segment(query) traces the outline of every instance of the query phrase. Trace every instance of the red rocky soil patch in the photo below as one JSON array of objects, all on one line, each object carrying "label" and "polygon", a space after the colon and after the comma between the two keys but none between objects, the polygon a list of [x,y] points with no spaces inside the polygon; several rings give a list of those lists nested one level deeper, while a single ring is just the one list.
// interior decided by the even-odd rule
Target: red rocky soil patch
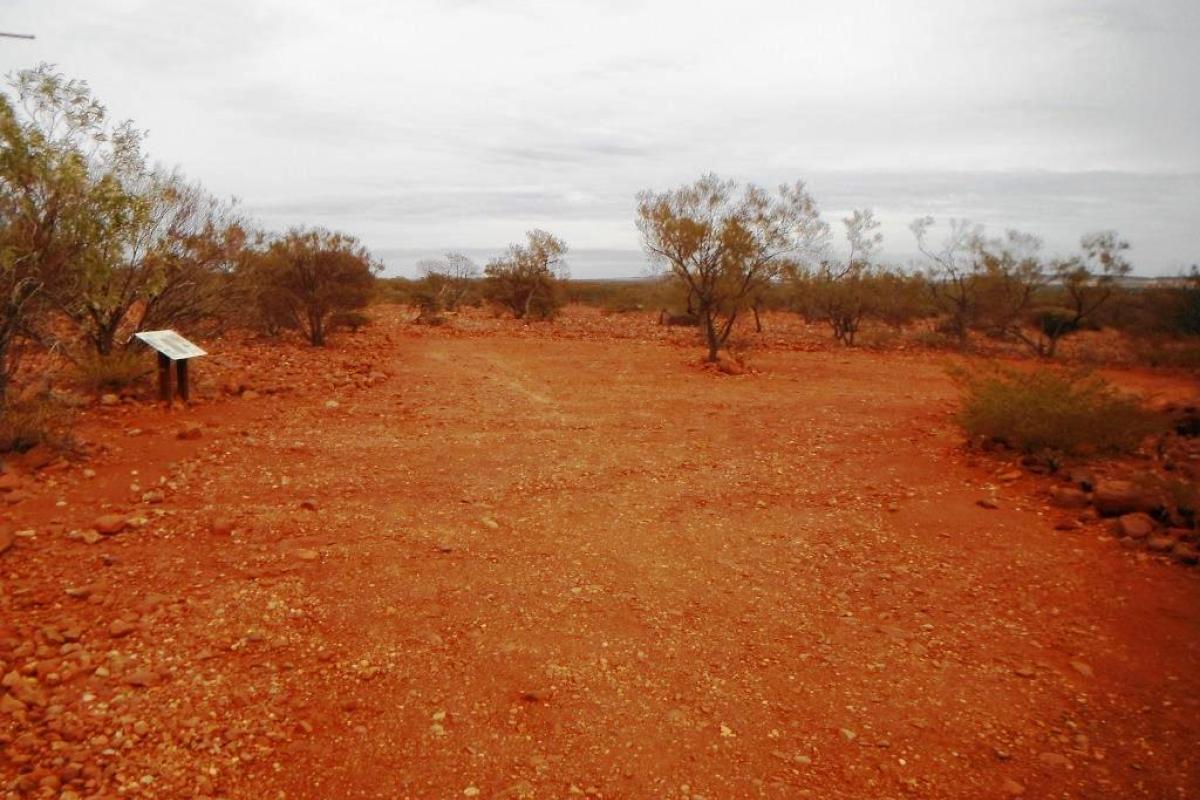
[{"label": "red rocky soil patch", "polygon": [[[950,418],[955,396],[937,355],[761,351],[751,375],[721,376],[695,368],[695,350],[680,333],[643,328],[623,342],[589,333],[594,317],[548,329],[475,318],[420,329],[386,312],[378,326],[322,353],[285,345],[215,345],[196,377],[211,399],[185,411],[121,402],[89,410],[81,430],[92,457],[19,476],[2,525],[13,543],[0,557],[0,796],[18,798],[258,798],[603,797],[740,798],[1187,797],[1199,784],[1200,590],[1195,572],[1119,546],[1099,519],[1055,531],[1061,512],[1026,475],[1001,479],[964,452]],[[110,514],[128,527],[100,536],[98,518]]]}]

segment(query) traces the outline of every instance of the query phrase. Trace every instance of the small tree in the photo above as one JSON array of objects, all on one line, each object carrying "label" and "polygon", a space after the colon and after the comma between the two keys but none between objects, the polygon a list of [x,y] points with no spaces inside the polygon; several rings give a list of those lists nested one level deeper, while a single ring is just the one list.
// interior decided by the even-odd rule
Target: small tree
[{"label": "small tree", "polygon": [[708,174],[692,184],[662,193],[647,191],[638,195],[638,225],[646,252],[653,263],[668,270],[685,287],[699,317],[707,348],[707,359],[714,362],[727,341],[737,318],[781,271],[785,259],[813,248],[827,234],[814,202],[802,183],[781,187],[776,197],[753,185],[740,186]]},{"label": "small tree", "polygon": [[449,252],[441,259],[421,260],[417,266],[422,277],[415,297],[423,313],[437,313],[443,311],[455,311],[465,302],[480,274],[478,266],[469,257],[457,252]]},{"label": "small tree", "polygon": [[105,235],[104,220],[125,202],[117,184],[108,177],[105,166],[119,163],[136,137],[127,125],[110,127],[103,108],[93,100],[85,83],[66,80],[46,64],[35,69],[19,72],[10,82],[16,97],[0,96],[0,406],[5,402],[9,380],[14,371],[21,341],[45,338],[49,332],[41,326],[51,297],[72,280],[85,253]]},{"label": "small tree", "polygon": [[1034,335],[1026,339],[1027,344],[1040,356],[1053,358],[1060,340],[1094,322],[1098,315],[1116,296],[1120,289],[1118,280],[1131,272],[1131,266],[1121,254],[1130,247],[1113,230],[1083,236],[1081,255],[1059,262],[1054,267],[1054,277],[1059,289],[1061,302],[1056,306],[1037,309],[1033,314]]},{"label": "small tree", "polygon": [[505,255],[490,262],[484,270],[486,277],[484,289],[487,298],[511,312],[516,319],[549,319],[555,316],[563,302],[562,282],[567,275],[564,257],[568,248],[564,242],[546,231],[537,229],[527,232],[527,245],[512,244]]},{"label": "small tree", "polygon": [[946,328],[964,342],[978,312],[979,275],[974,255],[982,238],[982,227],[963,220],[950,219],[950,232],[937,250],[928,242],[928,233],[934,224],[934,217],[926,216],[913,221],[910,226],[916,240],[918,249],[927,260],[927,280],[932,298],[939,311],[946,315]]},{"label": "small tree", "polygon": [[822,260],[808,284],[809,302],[813,315],[823,319],[830,327],[834,338],[848,346],[852,346],[863,319],[871,313],[878,298],[874,294],[873,274],[876,268],[871,261],[882,243],[882,235],[877,231],[880,226],[870,209],[854,210],[851,216],[843,219],[849,248],[848,258],[843,262],[828,258]]},{"label": "small tree", "polygon": [[354,236],[322,229],[295,229],[271,242],[265,251],[252,261],[249,268],[256,271],[258,300],[272,317],[300,330],[313,346],[325,345],[330,317],[335,313],[353,311],[365,307],[370,299],[376,276],[381,268]]}]

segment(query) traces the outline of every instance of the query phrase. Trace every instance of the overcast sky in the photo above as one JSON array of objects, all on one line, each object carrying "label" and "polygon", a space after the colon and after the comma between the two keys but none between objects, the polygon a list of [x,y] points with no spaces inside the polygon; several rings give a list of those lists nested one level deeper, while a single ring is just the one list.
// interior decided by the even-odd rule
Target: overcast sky
[{"label": "overcast sky", "polygon": [[48,60],[70,76],[86,79],[111,112],[149,131],[150,154],[204,182],[215,194],[236,196],[267,227],[317,223],[357,234],[396,271],[409,271],[417,254],[460,247],[485,256],[539,226],[562,236],[574,250],[573,274],[639,274],[644,268],[633,218],[636,191],[677,185],[709,172],[768,185],[804,178],[831,222],[858,206],[874,207],[885,224],[885,256],[904,261],[914,251],[907,221],[927,213],[1031,231],[1045,237],[1049,253],[1069,252],[1084,232],[1114,227],[1133,243],[1132,260],[1142,274],[1172,273],[1200,258],[1200,0],[738,0],[734,1],[400,0],[374,2],[279,0],[0,0],[0,29],[37,34],[36,42],[0,38],[0,65],[5,73]]}]

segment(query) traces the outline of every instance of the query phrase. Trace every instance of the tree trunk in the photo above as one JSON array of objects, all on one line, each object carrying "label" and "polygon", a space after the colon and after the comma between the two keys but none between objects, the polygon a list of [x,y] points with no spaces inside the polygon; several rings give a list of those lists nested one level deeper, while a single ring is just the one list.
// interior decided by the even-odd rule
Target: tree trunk
[{"label": "tree trunk", "polygon": [[761,323],[759,305],[756,301],[752,308],[754,316],[756,332],[761,333],[764,331]]},{"label": "tree trunk", "polygon": [[704,308],[702,312],[708,351],[706,361],[713,363],[718,362],[718,355],[720,344],[712,313],[709,308]]}]

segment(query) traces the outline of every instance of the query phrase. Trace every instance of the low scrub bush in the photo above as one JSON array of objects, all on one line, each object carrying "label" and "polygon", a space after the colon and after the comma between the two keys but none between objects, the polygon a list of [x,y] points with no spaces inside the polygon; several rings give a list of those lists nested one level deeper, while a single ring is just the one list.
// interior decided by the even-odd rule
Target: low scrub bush
[{"label": "low scrub bush", "polygon": [[330,319],[330,327],[336,329],[343,329],[355,332],[371,323],[371,318],[367,315],[358,311],[343,311],[341,312],[335,312]]},{"label": "low scrub bush", "polygon": [[964,393],[959,422],[972,437],[986,437],[1027,453],[1057,453],[1076,456],[1133,451],[1147,436],[1163,429],[1164,419],[1147,409],[1135,398],[1123,394],[1101,378],[1081,372],[1046,368],[1025,371],[993,365],[974,369],[958,368],[950,372]]},{"label": "low scrub bush", "polygon": [[152,357],[144,350],[119,350],[106,354],[92,353],[84,357],[77,366],[80,381],[84,388],[96,392],[108,392],[119,391],[135,384],[154,369]]},{"label": "low scrub bush", "polygon": [[33,397],[11,401],[0,410],[0,453],[23,453],[41,444],[63,449],[70,443],[70,430],[73,414],[67,406],[44,394]]}]

